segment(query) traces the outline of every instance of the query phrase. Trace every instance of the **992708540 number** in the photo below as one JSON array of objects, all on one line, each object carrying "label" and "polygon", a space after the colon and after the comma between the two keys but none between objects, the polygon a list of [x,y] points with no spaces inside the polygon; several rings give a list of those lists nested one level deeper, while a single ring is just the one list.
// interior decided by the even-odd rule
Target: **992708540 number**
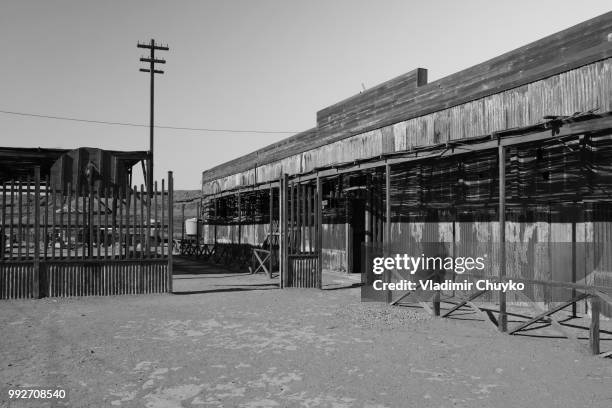
[{"label": "992708540 number", "polygon": [[68,396],[66,390],[62,389],[53,389],[31,388],[26,389],[8,389],[7,393],[10,400],[11,399],[64,399]]}]

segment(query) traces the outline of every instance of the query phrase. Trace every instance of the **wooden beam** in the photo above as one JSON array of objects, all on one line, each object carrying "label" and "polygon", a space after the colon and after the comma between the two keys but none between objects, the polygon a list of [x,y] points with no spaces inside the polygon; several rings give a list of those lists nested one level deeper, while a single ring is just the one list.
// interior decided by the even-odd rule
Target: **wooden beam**
[{"label": "wooden beam", "polygon": [[[505,218],[505,187],[506,183],[505,166],[505,147],[500,145],[498,149],[499,186],[499,206],[498,210],[499,222],[499,249],[500,253],[499,264],[499,273],[500,279],[504,279],[506,272],[506,248],[505,229],[506,225]],[[498,290],[499,302],[499,310],[498,327],[501,332],[507,332],[506,293],[502,290]]]},{"label": "wooden beam", "polygon": [[269,242],[270,247],[269,266],[269,278],[272,278],[273,265],[274,261],[274,254],[273,243],[274,233],[273,229],[274,207],[274,191],[271,186],[269,189],[269,231],[270,235]]},{"label": "wooden beam", "polygon": [[322,198],[323,194],[321,178],[316,178],[316,193],[317,201],[316,199],[317,225],[316,248],[318,256],[317,267],[317,280],[318,278],[317,287],[322,290],[322,269],[323,271],[322,262]]},{"label": "wooden beam", "polygon": [[168,231],[168,278],[167,288],[169,293],[173,293],[173,255],[172,251],[173,241],[173,232],[174,224],[173,207],[174,195],[173,172],[169,170],[168,175]]},{"label": "wooden beam", "polygon": [[[385,212],[384,235],[384,256],[387,257],[391,256],[390,251],[391,253],[391,167],[388,163],[385,166]],[[392,291],[387,289],[386,294],[386,301],[389,305],[392,301]],[[390,273],[387,270],[385,273],[386,281],[389,282],[391,281]]]},{"label": "wooden beam", "polygon": [[[36,166],[34,176],[35,189],[34,196],[34,251],[33,258],[34,256],[33,275],[33,291],[32,295],[35,299],[40,298],[41,293],[40,290],[40,223],[40,185],[41,181],[40,166]],[[48,207],[48,201],[44,204]],[[5,205],[4,201],[2,205]]]},{"label": "wooden beam", "polygon": [[594,295],[591,299],[591,320],[589,328],[589,340],[591,352],[596,355],[600,353],[600,298]]},{"label": "wooden beam", "polygon": [[288,273],[288,234],[289,236],[288,226],[288,177],[285,173],[280,180],[280,226],[279,224],[280,231],[280,255],[281,253],[280,266],[281,270],[279,274],[280,287],[284,288]]},{"label": "wooden beam", "polygon": [[513,334],[520,331],[529,326],[543,319],[544,318],[565,308],[568,306],[573,305],[577,302],[584,299],[588,298],[590,296],[587,294],[581,294],[568,301],[564,302],[560,305],[548,310],[544,311],[532,318],[527,321],[520,324],[511,330],[508,334]]},{"label": "wooden beam", "polygon": [[462,307],[475,299],[483,294],[489,292],[486,290],[482,290],[476,292],[472,294],[466,299],[460,300],[460,302],[454,306],[441,317],[446,317],[450,315]]}]

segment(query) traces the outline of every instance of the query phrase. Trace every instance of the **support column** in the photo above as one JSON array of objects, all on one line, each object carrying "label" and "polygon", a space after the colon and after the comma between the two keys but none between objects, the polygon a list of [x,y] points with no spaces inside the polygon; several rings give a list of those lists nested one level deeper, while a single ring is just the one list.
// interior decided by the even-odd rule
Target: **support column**
[{"label": "support column", "polygon": [[600,300],[598,296],[591,296],[591,321],[589,329],[589,334],[590,346],[592,354],[596,355],[600,353],[600,324],[599,320],[600,310]]},{"label": "support column", "polygon": [[322,225],[322,197],[323,193],[321,179],[317,174],[316,183],[317,199],[316,210],[317,214],[316,237],[316,250],[318,255],[317,270],[317,280],[318,278],[317,287],[322,290]]},{"label": "support column", "polygon": [[[390,183],[390,165],[386,163],[385,168],[385,210],[383,247],[384,249],[384,256],[386,257],[390,256],[391,246],[391,196],[390,192],[391,188]],[[392,303],[392,291],[388,290],[386,292],[386,303]],[[386,281],[390,283],[390,271],[385,271]]]},{"label": "support column", "polygon": [[273,237],[273,223],[274,195],[274,191],[272,186],[270,186],[269,193],[269,234],[270,232],[269,245],[270,254],[269,259],[269,277],[272,278],[272,274],[274,262]]},{"label": "support column", "polygon": [[[505,209],[505,186],[506,182],[505,167],[505,147],[500,144],[498,148],[499,187],[499,206],[498,210],[499,222],[499,263],[499,276],[502,281],[506,275],[506,247],[505,228],[506,224]],[[499,299],[499,313],[498,326],[500,332],[507,332],[506,294],[502,290],[498,291]]]},{"label": "support column", "polygon": [[169,293],[172,293],[173,289],[173,230],[174,226],[173,203],[173,172],[169,170],[168,175],[168,218],[169,222],[168,231],[168,277],[167,288]]},{"label": "support column", "polygon": [[241,199],[240,192],[238,192],[237,195],[237,201],[238,221],[238,244],[241,244],[242,223],[241,210]]},{"label": "support column", "polygon": [[[34,259],[33,270],[33,291],[32,296],[36,299],[40,297],[40,181],[40,166],[36,166],[34,178],[35,185],[34,206],[34,251],[33,255]],[[48,202],[44,204],[48,207]]]},{"label": "support column", "polygon": [[279,251],[280,255],[279,266],[280,269],[279,274],[280,287],[283,288],[285,287],[286,278],[288,274],[288,225],[287,198],[288,176],[289,175],[285,174],[280,178],[279,207],[279,233],[280,237],[279,241],[280,245]]}]

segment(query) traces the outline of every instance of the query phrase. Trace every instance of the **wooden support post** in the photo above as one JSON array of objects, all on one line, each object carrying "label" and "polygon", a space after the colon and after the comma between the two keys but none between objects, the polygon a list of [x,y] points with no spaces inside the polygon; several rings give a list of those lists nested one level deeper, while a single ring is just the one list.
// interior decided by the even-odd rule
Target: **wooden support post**
[{"label": "wooden support post", "polygon": [[358,248],[364,253],[361,258],[364,262],[360,262],[361,269],[359,273],[367,275],[367,269],[371,267],[372,260],[370,258],[372,242],[372,191],[371,175],[366,175],[366,184],[365,215],[364,225],[365,231],[365,237],[363,247]]},{"label": "wooden support post", "polygon": [[169,293],[172,293],[173,289],[173,255],[172,251],[173,233],[174,224],[173,219],[173,172],[169,170],[168,175],[168,239],[168,279],[167,288]]},{"label": "wooden support post", "polygon": [[288,223],[288,175],[284,174],[281,178],[280,183],[279,205],[280,217],[279,227],[280,239],[280,248],[279,252],[281,257],[279,261],[280,273],[279,272],[280,287],[284,289],[288,271],[288,255],[289,251],[288,246],[288,236],[289,238]]},{"label": "wooden support post", "polygon": [[[383,242],[384,240],[384,256],[387,257],[391,256],[390,252],[391,250],[391,196],[390,169],[390,165],[386,163],[385,168],[385,218],[384,229],[385,227]],[[391,304],[392,300],[392,291],[388,290],[386,292],[386,302]],[[390,271],[386,271],[385,275],[387,282],[390,282]],[[367,268],[365,272],[368,272]],[[362,283],[364,280],[362,277]]]},{"label": "wooden support post", "polygon": [[294,190],[294,186],[288,182],[287,186],[288,194],[288,202],[287,200],[288,208],[288,235],[287,240],[288,244],[287,251],[288,249],[287,255],[293,254],[293,249],[295,246],[294,221],[295,219],[294,215],[295,211],[294,197],[295,199]]},{"label": "wooden support post", "polygon": [[218,198],[214,197],[216,198],[213,198],[214,202],[215,210],[214,208],[215,219],[215,223],[213,228],[214,232],[214,244],[216,247],[217,241],[217,227],[218,207]]},{"label": "wooden support post", "polygon": [[33,287],[32,296],[36,299],[40,297],[40,280],[41,276],[40,271],[40,180],[40,166],[35,166],[35,174],[34,211],[34,251],[33,255],[34,259],[33,272]]},{"label": "wooden support post", "polygon": [[307,184],[307,201],[306,218],[307,222],[306,225],[308,241],[308,253],[314,253],[313,242],[312,226],[313,222],[313,189],[311,184]]},{"label": "wooden support post", "polygon": [[591,297],[591,321],[589,329],[589,333],[590,347],[592,354],[596,355],[600,353],[600,321],[599,323],[600,315],[600,298],[596,295]]},{"label": "wooden support post", "polygon": [[[577,277],[577,261],[576,254],[577,256],[576,239],[576,223],[573,219],[572,224],[572,283],[576,283]],[[577,304],[575,301],[572,305],[572,317],[577,317]],[[577,294],[575,287],[572,291],[572,298],[575,298]]]},{"label": "wooden support post", "polygon": [[299,254],[304,252],[304,222],[303,214],[304,208],[304,196],[305,190],[303,185],[297,184],[297,201],[296,205],[297,215],[297,233],[299,241],[299,244],[296,250]]},{"label": "wooden support post", "polygon": [[273,233],[274,233],[273,229],[274,199],[274,191],[272,186],[270,186],[269,193],[269,248],[270,252],[269,259],[269,278],[272,278],[273,267],[274,263],[274,252],[273,247],[274,237]]},{"label": "wooden support post", "polygon": [[237,194],[237,201],[238,221],[238,244],[241,244],[242,226],[242,222],[241,201],[241,196],[239,191]]},{"label": "wooden support post", "polygon": [[181,223],[182,221],[181,230],[181,246],[183,246],[185,238],[185,203],[182,203],[181,208]]},{"label": "wooden support post", "polygon": [[[506,250],[505,227],[505,164],[505,148],[500,144],[498,148],[499,185],[499,207],[498,211],[499,221],[499,248],[500,252],[499,257],[499,272],[500,280],[502,281],[506,274]],[[506,295],[502,290],[498,291],[499,299],[499,312],[498,327],[501,332],[507,332]]]},{"label": "wooden support post", "polygon": [[[87,241],[87,257],[91,260],[93,257],[93,252],[94,230],[94,221],[95,223],[94,214],[94,207],[93,203],[95,198],[94,191],[93,174],[88,175],[89,187],[89,201],[87,204],[87,226],[89,230],[89,238]],[[85,206],[83,206],[83,210],[85,210]]]},{"label": "wooden support post", "polygon": [[317,268],[317,288],[322,289],[322,224],[322,199],[323,193],[321,179],[317,174],[316,183],[316,192],[317,198],[316,211],[317,215],[316,236],[316,245],[315,247],[318,255]]}]

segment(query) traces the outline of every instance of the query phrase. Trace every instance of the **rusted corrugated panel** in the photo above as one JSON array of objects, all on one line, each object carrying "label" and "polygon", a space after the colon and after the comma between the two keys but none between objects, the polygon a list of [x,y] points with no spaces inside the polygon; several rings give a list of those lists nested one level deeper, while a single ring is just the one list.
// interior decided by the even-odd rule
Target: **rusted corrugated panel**
[{"label": "rusted corrugated panel", "polygon": [[342,223],[343,224],[322,224],[322,242],[323,268],[327,270],[342,271],[347,271],[346,256],[346,224]]}]

